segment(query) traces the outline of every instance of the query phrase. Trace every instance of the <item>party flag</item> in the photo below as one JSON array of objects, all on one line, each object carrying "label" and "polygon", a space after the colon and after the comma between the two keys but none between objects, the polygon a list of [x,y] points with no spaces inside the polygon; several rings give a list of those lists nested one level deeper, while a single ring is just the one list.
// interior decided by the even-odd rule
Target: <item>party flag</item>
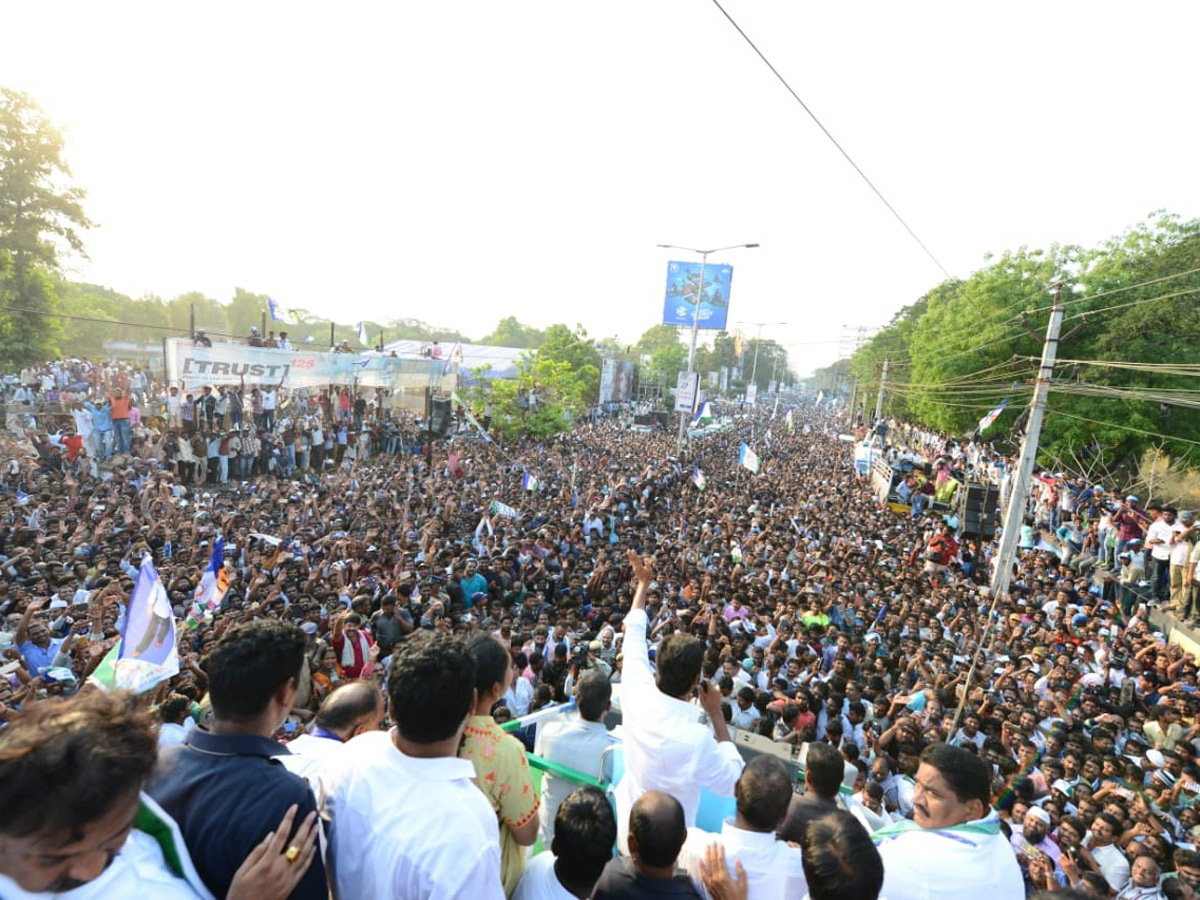
[{"label": "party flag", "polygon": [[741,442],[738,459],[738,463],[757,475],[761,466],[761,462],[758,456],[745,442]]}]

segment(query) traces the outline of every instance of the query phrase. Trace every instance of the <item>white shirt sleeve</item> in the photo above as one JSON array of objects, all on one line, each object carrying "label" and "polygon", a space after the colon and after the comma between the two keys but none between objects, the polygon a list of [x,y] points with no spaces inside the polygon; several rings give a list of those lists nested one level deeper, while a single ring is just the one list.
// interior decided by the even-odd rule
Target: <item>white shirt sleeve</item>
[{"label": "white shirt sleeve", "polygon": [[624,620],[625,636],[623,647],[624,656],[623,679],[627,684],[640,683],[653,683],[653,677],[650,667],[646,637],[648,618],[645,609],[638,609],[630,612]]}]

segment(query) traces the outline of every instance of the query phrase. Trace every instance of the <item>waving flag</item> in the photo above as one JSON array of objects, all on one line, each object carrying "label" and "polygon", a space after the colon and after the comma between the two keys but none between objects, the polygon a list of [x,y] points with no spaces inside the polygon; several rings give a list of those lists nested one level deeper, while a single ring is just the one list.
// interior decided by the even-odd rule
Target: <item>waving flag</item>
[{"label": "waving flag", "polygon": [[700,425],[706,425],[712,422],[713,417],[711,405],[710,401],[705,401],[698,409],[692,423],[693,426]]},{"label": "waving flag", "polygon": [[492,501],[489,505],[489,512],[492,514],[514,519],[520,519],[520,514],[516,509],[499,501]]},{"label": "waving flag", "polygon": [[89,678],[90,682],[106,689],[120,689],[144,692],[151,690],[164,680],[178,674],[180,667],[176,644],[175,622],[169,598],[149,555],[143,556],[138,575],[130,600],[124,630],[121,638]]},{"label": "waving flag", "polygon": [[368,336],[365,321],[359,321],[357,328],[358,338],[361,344],[369,347],[370,343]]},{"label": "waving flag", "polygon": [[303,343],[307,344],[313,342],[314,338],[313,339],[313,335],[309,334],[304,339]]},{"label": "waving flag", "polygon": [[791,409],[789,409],[786,414],[785,419],[788,433],[792,434],[794,430],[793,414]]},{"label": "waving flag", "polygon": [[693,482],[699,490],[703,491],[706,486],[706,480],[698,465],[695,465],[692,477]]},{"label": "waving flag", "polygon": [[1008,399],[1004,399],[1000,404],[984,416],[978,423],[978,430],[982,432],[992,425],[1005,409],[1008,403]]},{"label": "waving flag", "polygon": [[738,459],[738,463],[752,472],[756,474],[760,471],[761,463],[759,456],[744,442],[741,442]]},{"label": "waving flag", "polygon": [[527,491],[535,491],[539,489],[540,483],[536,477],[527,472],[524,472],[522,480],[522,486]]},{"label": "waving flag", "polygon": [[455,364],[461,364],[463,357],[463,350],[461,342],[456,342],[447,356],[443,368],[442,375],[447,375],[451,373],[452,369]]},{"label": "waving flag", "polygon": [[279,303],[272,298],[268,298],[268,307],[272,320],[294,325],[297,324],[297,319],[294,313],[288,308]]},{"label": "waving flag", "polygon": [[228,577],[224,568],[224,544],[223,537],[218,537],[215,543],[211,559],[196,590],[194,604],[195,610],[201,618],[211,619],[215,610],[219,607],[228,589]]}]

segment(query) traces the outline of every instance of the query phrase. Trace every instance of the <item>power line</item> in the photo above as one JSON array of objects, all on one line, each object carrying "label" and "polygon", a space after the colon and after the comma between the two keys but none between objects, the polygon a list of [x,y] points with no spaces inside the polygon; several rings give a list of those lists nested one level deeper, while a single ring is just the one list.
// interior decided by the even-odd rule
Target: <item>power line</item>
[{"label": "power line", "polygon": [[712,0],[716,6],[809,116],[818,127],[832,143],[925,253],[943,273],[948,280],[953,277],[932,252],[867,176],[780,73],[726,10],[718,0]]},{"label": "power line", "polygon": [[1065,412],[1059,409],[1053,409],[1053,415],[1077,420],[1105,427],[1126,431],[1170,441],[1200,446],[1200,442],[1181,437],[1163,434],[1162,432],[1152,432],[1126,425],[1097,420]]},{"label": "power line", "polygon": [[[145,328],[182,333],[187,333],[187,329],[146,323],[137,323],[93,317],[75,315],[3,305],[0,310],[57,318],[129,327]],[[223,333],[213,331],[213,334],[223,335]]]}]

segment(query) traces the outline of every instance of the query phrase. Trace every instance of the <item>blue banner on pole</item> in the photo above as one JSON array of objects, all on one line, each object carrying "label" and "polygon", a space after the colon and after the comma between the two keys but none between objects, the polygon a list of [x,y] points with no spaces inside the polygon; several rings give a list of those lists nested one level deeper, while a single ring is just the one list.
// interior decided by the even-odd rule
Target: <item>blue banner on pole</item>
[{"label": "blue banner on pole", "polygon": [[699,328],[722,330],[726,328],[732,276],[732,266],[721,264],[704,265],[704,283],[702,291],[699,286],[701,263],[691,262],[669,261],[663,317],[663,324],[684,327],[692,327],[694,315]]}]

